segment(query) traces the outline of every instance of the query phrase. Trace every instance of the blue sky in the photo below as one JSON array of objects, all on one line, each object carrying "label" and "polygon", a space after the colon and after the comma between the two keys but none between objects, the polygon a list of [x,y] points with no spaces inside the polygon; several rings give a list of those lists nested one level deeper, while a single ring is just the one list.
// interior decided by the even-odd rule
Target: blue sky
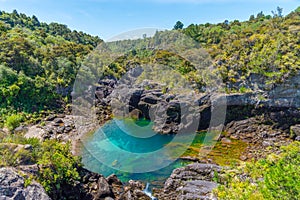
[{"label": "blue sky", "polygon": [[300,0],[126,0],[38,0],[0,0],[0,10],[9,11],[16,9],[20,12],[30,15],[36,15],[41,21],[48,22],[57,22],[65,24],[72,29],[81,30],[90,34],[99,36],[104,39],[108,39],[123,32],[129,31],[134,29],[143,28],[148,28],[171,29],[178,20],[182,21],[186,26],[192,23],[222,22],[226,19],[231,20],[235,19],[244,20],[248,19],[251,14],[256,14],[261,11],[270,15],[272,10],[276,10],[277,5],[282,7],[285,15],[300,6]]}]

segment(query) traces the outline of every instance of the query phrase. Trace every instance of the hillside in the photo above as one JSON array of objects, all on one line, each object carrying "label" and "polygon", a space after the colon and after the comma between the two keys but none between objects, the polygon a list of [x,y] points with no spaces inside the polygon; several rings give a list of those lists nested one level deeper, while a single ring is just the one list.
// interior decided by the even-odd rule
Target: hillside
[{"label": "hillside", "polygon": [[23,112],[32,113],[50,109],[60,109],[62,105],[68,101],[72,85],[81,62],[87,54],[103,40],[81,32],[72,31],[65,25],[54,23],[48,24],[39,22],[36,16],[29,17],[24,14],[20,14],[15,11],[12,13],[8,13],[1,11],[0,16],[0,78],[0,117],[1,115],[0,125],[5,120],[5,116],[10,113]]},{"label": "hillside", "polygon": [[290,76],[294,75],[299,70],[300,62],[299,58],[300,52],[300,7],[286,16],[282,16],[280,8],[275,12],[273,16],[265,16],[262,12],[258,13],[256,17],[252,15],[248,21],[240,22],[237,20],[229,22],[227,19],[223,23],[215,24],[202,24],[198,25],[192,24],[183,30],[185,34],[189,35],[204,46],[210,54],[219,73],[221,73],[223,80],[227,85],[229,92],[239,91],[242,92],[255,89],[253,84],[250,79],[256,75],[261,76],[266,87],[275,83],[281,83]]},{"label": "hillside", "polygon": [[[72,31],[65,25],[55,23],[47,24],[39,21],[35,16],[29,17],[15,11],[12,13],[0,12],[0,41],[1,45],[0,56],[0,62],[2,79],[0,83],[2,96],[0,103],[0,113],[6,114],[15,111],[23,111],[31,113],[47,109],[57,108],[70,101],[69,96],[78,69],[85,56],[92,52],[93,48],[102,41],[98,38],[81,32]],[[215,67],[215,73],[221,75],[228,93],[237,92],[247,92],[260,89],[264,90],[270,88],[276,83],[280,83],[297,72],[300,65],[299,57],[300,53],[299,38],[300,13],[299,8],[286,16],[276,13],[272,16],[266,16],[262,13],[258,13],[257,17],[251,16],[249,21],[241,22],[236,20],[231,22],[226,20],[224,23],[191,25],[181,31],[192,38],[204,48],[209,54]],[[167,63],[198,85],[199,90],[203,85],[203,81],[193,66],[183,60],[179,61],[174,60],[173,56],[164,51],[154,52],[137,51],[128,55],[115,66],[111,65],[108,69],[108,74],[112,74],[117,77],[126,71],[128,61],[155,63]],[[156,37],[155,35],[153,39],[149,39],[117,43],[118,46],[133,44],[137,47],[145,46],[145,41],[152,44]],[[159,37],[167,37],[172,34],[166,34],[158,32]],[[254,79],[264,80],[259,83],[253,83]]]},{"label": "hillside", "polygon": [[[248,92],[260,90],[268,90],[278,83],[282,83],[289,78],[297,74],[300,65],[300,61],[299,57],[300,53],[299,39],[300,33],[300,8],[283,17],[282,12],[279,7],[277,12],[273,12],[273,16],[268,15],[266,16],[261,12],[255,17],[252,15],[248,21],[241,21],[236,20],[232,21],[225,20],[223,23],[213,24],[208,23],[204,24],[191,24],[187,28],[161,32],[157,32],[152,38],[148,38],[136,40],[129,40],[113,42],[109,44],[113,50],[118,51],[118,48],[123,49],[139,49],[133,53],[126,55],[126,59],[142,63],[154,63],[166,64],[174,68],[182,74],[187,76],[187,79],[195,81],[199,83],[197,89],[201,89],[204,83],[201,76],[197,77],[199,73],[195,67],[181,58],[181,62],[175,59],[172,53],[160,50],[154,47],[163,47],[174,41],[174,37],[181,37],[176,31],[193,38],[195,44],[200,46],[204,50],[201,52],[189,52],[191,57],[195,54],[202,54],[207,57],[203,51],[208,52],[214,69],[213,73],[220,75],[228,93],[241,92]],[[121,61],[119,68],[121,68],[120,73],[126,68],[126,62]],[[157,51],[149,52],[142,49],[153,48]],[[193,46],[188,47],[188,43],[181,47],[187,47],[192,49]],[[202,66],[201,71],[205,64],[201,62]],[[256,82],[259,78],[260,82]],[[206,67],[210,66],[206,64]]]}]

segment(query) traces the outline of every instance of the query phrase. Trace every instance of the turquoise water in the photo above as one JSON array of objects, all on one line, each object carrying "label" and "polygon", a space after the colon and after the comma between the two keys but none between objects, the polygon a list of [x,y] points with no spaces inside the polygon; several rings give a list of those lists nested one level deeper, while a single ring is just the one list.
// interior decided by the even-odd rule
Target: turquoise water
[{"label": "turquoise water", "polygon": [[140,180],[144,182],[148,182],[153,186],[161,186],[174,169],[188,164],[189,163],[178,159],[196,138],[197,142],[202,142],[202,136],[195,133],[189,133],[173,136],[175,135],[166,135],[156,134],[152,129],[152,123],[148,121],[142,120],[137,121],[129,119],[118,120],[117,118],[108,122],[92,135],[82,140],[82,148],[81,153],[82,157],[82,161],[86,168],[92,171],[100,173],[106,176],[110,175],[114,173],[123,181],[126,182],[131,179],[136,180]]}]

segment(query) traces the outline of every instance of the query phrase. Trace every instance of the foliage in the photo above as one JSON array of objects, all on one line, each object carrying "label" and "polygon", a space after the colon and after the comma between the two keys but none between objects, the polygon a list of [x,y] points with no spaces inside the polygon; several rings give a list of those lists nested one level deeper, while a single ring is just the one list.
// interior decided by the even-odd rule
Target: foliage
[{"label": "foliage", "polygon": [[[0,134],[0,166],[16,166],[25,161],[31,163],[35,163],[37,159],[37,152],[39,151],[40,143],[38,139],[34,138],[30,138],[28,139],[18,134],[12,134],[6,135],[2,134],[1,136]],[[19,149],[20,145],[25,145],[28,144],[32,146],[33,147],[33,151],[29,151],[22,149],[24,148],[20,148]]]},{"label": "foliage", "polygon": [[177,21],[175,25],[174,26],[174,30],[176,30],[183,29],[184,25],[181,21]]},{"label": "foliage", "polygon": [[60,143],[53,140],[49,140],[44,142],[42,146],[41,152],[38,157],[39,157],[38,161],[39,169],[39,175],[38,179],[44,187],[46,191],[52,193],[53,195],[57,195],[57,193],[60,193],[60,187],[65,184],[70,184],[71,186],[74,182],[80,178],[77,169],[81,165],[78,157],[72,155],[70,151],[70,144],[65,145]]},{"label": "foliage", "polygon": [[19,14],[16,10],[12,13],[7,13],[2,11],[0,14],[0,112],[0,118],[10,114],[15,111],[29,113],[38,112],[42,110],[60,108],[65,102],[65,96],[70,96],[71,88],[75,79],[76,73],[84,57],[96,46],[102,41],[98,37],[94,37],[84,33],[70,30],[67,26],[55,23],[48,24],[40,22],[35,16],[29,17],[24,14]]},{"label": "foliage", "polygon": [[[127,63],[142,63],[157,64],[157,63],[171,67],[183,75],[201,91],[206,88],[205,84],[210,83],[205,77],[205,71],[208,67],[213,66],[210,73],[220,77],[226,85],[223,89],[229,93],[240,92],[244,93],[257,90],[257,84],[252,80],[256,78],[263,82],[258,84],[264,87],[263,89],[268,90],[276,84],[284,82],[288,78],[298,73],[300,62],[299,58],[300,52],[299,40],[300,36],[300,13],[296,10],[286,16],[282,16],[282,8],[278,7],[273,17],[260,12],[255,16],[253,15],[249,21],[241,22],[237,20],[231,21],[226,20],[222,23],[214,24],[193,24],[182,30],[177,30],[158,32],[151,38],[147,38],[135,40],[118,41],[107,44],[113,51],[123,53],[125,48],[131,53],[125,52],[123,59],[118,59],[118,65],[109,65],[105,73],[107,75],[112,75],[118,78],[129,69]],[[200,63],[204,65],[199,68],[195,68],[194,63],[189,63],[186,58],[193,58],[193,54],[199,57],[205,57],[204,51],[209,53],[206,57],[212,59],[196,60],[196,63]],[[185,40],[184,46],[180,44],[179,33],[183,33],[192,38],[195,43]],[[201,52],[194,51],[194,49],[199,49],[199,45],[202,47]],[[184,51],[187,47],[193,51]],[[163,51],[161,47],[165,47]],[[182,23],[177,22],[178,25]]]},{"label": "foliage", "polygon": [[267,159],[250,163],[245,166],[241,166],[236,170],[227,170],[225,176],[220,185],[215,192],[220,199],[269,199],[300,199],[300,142],[295,142],[282,148],[282,153],[278,155],[273,154],[268,156]]},{"label": "foliage", "polygon": [[47,23],[40,22],[36,16],[29,17],[22,13],[19,14],[15,9],[12,13],[7,13],[3,11],[0,11],[0,21],[3,21],[6,25],[7,23],[7,29],[16,27],[20,27],[32,30],[33,31],[39,31],[41,35],[45,36],[48,34],[55,36],[60,36],[66,40],[77,43],[77,44],[90,45],[96,47],[98,43],[102,41],[99,37],[95,36],[95,37],[85,33],[76,31],[71,31],[66,25],[55,23],[45,24]]},{"label": "foliage", "polygon": [[251,87],[251,77],[254,75],[260,76],[266,85],[270,85],[282,82],[290,76],[292,76],[299,70],[300,62],[299,58],[300,52],[299,40],[300,36],[299,23],[300,25],[300,17],[299,8],[286,16],[282,16],[282,8],[277,8],[274,17],[266,16],[261,12],[257,14],[257,17],[251,16],[249,21],[240,22],[236,20],[230,22],[226,21],[222,23],[214,24],[200,24],[198,25],[192,24],[183,30],[185,34],[189,35],[202,45],[209,53],[214,61],[215,72],[221,75],[229,90],[237,91],[241,87],[240,83],[245,83]]},{"label": "foliage", "polygon": [[19,146],[16,144],[5,144],[0,143],[0,167],[7,166],[17,166],[21,164],[21,163],[25,163],[29,164],[34,163],[34,155],[23,149],[19,149]]},{"label": "foliage", "polygon": [[[42,142],[35,138],[31,138],[27,139],[22,136],[17,134],[0,137],[0,167],[7,166],[18,166],[20,162],[24,162],[34,164],[34,163],[38,164],[38,175],[30,178],[36,180],[40,182],[53,199],[59,199],[61,194],[60,187],[63,185],[73,185],[75,181],[80,178],[77,169],[82,166],[80,158],[71,154],[70,147],[70,143],[64,144],[54,140],[49,140]],[[26,150],[20,147],[20,145],[24,145],[29,143],[32,147],[32,150]]]},{"label": "foliage", "polygon": [[20,114],[14,114],[12,115],[8,117],[7,116],[6,123],[6,127],[11,131],[18,127],[19,125],[20,127],[20,123],[24,120],[24,117]]}]

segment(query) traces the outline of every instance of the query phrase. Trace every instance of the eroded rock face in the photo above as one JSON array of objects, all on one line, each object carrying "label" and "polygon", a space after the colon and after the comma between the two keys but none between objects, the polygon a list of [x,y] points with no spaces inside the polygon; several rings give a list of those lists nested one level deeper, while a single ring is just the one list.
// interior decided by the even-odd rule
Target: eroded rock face
[{"label": "eroded rock face", "polygon": [[[153,128],[155,132],[165,134],[178,133],[179,131],[184,132],[190,132],[187,130],[191,129],[197,130],[197,121],[199,118],[198,106],[195,97],[192,95],[186,95],[188,96],[169,94],[164,89],[165,86],[155,82],[145,81],[139,84],[131,86],[125,84],[121,82],[116,87],[115,89],[107,99],[111,98],[111,107],[113,115],[119,117],[128,117],[141,118],[150,120],[154,123]],[[196,125],[192,124],[194,119],[196,121]],[[192,129],[191,127],[192,125],[195,125]]]},{"label": "eroded rock face", "polygon": [[50,198],[46,193],[42,186],[39,184],[33,181],[32,181],[26,188],[24,184],[25,182],[24,177],[20,176],[16,170],[17,169],[11,168],[1,168],[0,171],[0,199],[7,200],[50,200]]},{"label": "eroded rock face", "polygon": [[35,125],[28,128],[28,130],[25,135],[25,137],[30,138],[34,138],[32,137],[38,138],[42,140],[49,139],[57,139],[63,141],[67,141],[71,139],[76,137],[78,134],[77,129],[76,131],[73,116],[69,115],[53,115],[46,117],[44,120],[45,125],[43,126],[39,125]]},{"label": "eroded rock face", "polygon": [[[265,115],[266,119],[261,119],[262,121],[270,121],[282,129],[289,130],[290,126],[299,123],[300,113],[297,109],[300,105],[300,92],[299,88],[289,82],[279,85],[275,85],[268,91],[264,91],[241,94],[221,94],[217,95],[203,94],[199,94],[196,96],[185,96],[178,94],[168,94],[163,85],[156,83],[145,81],[138,85],[129,86],[123,83],[118,83],[115,79],[109,80],[105,79],[106,87],[109,87],[109,92],[105,92],[107,88],[102,89],[105,95],[97,95],[97,100],[111,105],[115,116],[133,116],[136,118],[145,118],[154,122],[153,130],[163,134],[176,133],[184,128],[188,128],[191,124],[198,125],[198,130],[205,130],[210,126],[212,109],[219,110],[223,107],[227,107],[226,114],[226,119],[225,123],[229,123],[233,121],[237,121],[260,115]],[[189,104],[193,98],[196,105]],[[191,114],[200,115],[195,117]],[[214,104],[217,100],[220,103]],[[103,112],[99,114],[103,117]],[[199,120],[194,122],[195,118]],[[220,124],[214,124],[215,127]],[[113,84],[108,83],[113,82]]]},{"label": "eroded rock face", "polygon": [[171,200],[193,200],[210,199],[214,198],[212,194],[212,190],[217,187],[217,184],[213,181],[215,174],[221,171],[221,167],[217,166],[218,165],[206,164],[195,163],[181,168],[175,169],[171,175],[166,181],[163,189],[159,190],[154,193],[154,196],[158,197],[158,199],[162,200],[166,199]]},{"label": "eroded rock face", "polygon": [[[113,77],[105,77],[99,81],[99,85],[95,93],[97,109],[97,113],[99,117],[107,116],[111,112],[116,116],[140,118],[145,118],[154,122],[153,130],[161,134],[177,133],[181,130],[187,129],[191,125],[198,125],[198,130],[204,130],[212,125],[216,127],[223,122],[217,122],[220,124],[210,124],[212,111],[213,109],[218,110],[223,106],[227,107],[225,124],[235,121],[242,120],[262,114],[269,117],[263,121],[269,121],[286,130],[289,130],[290,126],[300,123],[300,113],[297,109],[300,105],[300,89],[298,85],[300,78],[300,74],[294,76],[286,79],[284,83],[267,85],[262,77],[256,74],[252,74],[249,80],[238,87],[243,86],[252,90],[254,92],[243,94],[239,93],[235,94],[220,94],[214,98],[214,95],[205,93],[192,96],[188,96],[177,94],[170,94],[168,89],[165,85],[148,80],[135,84],[135,82],[142,71],[141,67],[137,66],[135,68],[131,68],[124,77],[120,80]],[[218,105],[213,105],[214,101],[226,98],[226,103],[222,102]],[[187,104],[192,99],[196,100],[196,106]],[[195,113],[199,118],[190,114]],[[193,119],[199,119],[195,123]],[[187,109],[183,108],[186,105]]]}]

